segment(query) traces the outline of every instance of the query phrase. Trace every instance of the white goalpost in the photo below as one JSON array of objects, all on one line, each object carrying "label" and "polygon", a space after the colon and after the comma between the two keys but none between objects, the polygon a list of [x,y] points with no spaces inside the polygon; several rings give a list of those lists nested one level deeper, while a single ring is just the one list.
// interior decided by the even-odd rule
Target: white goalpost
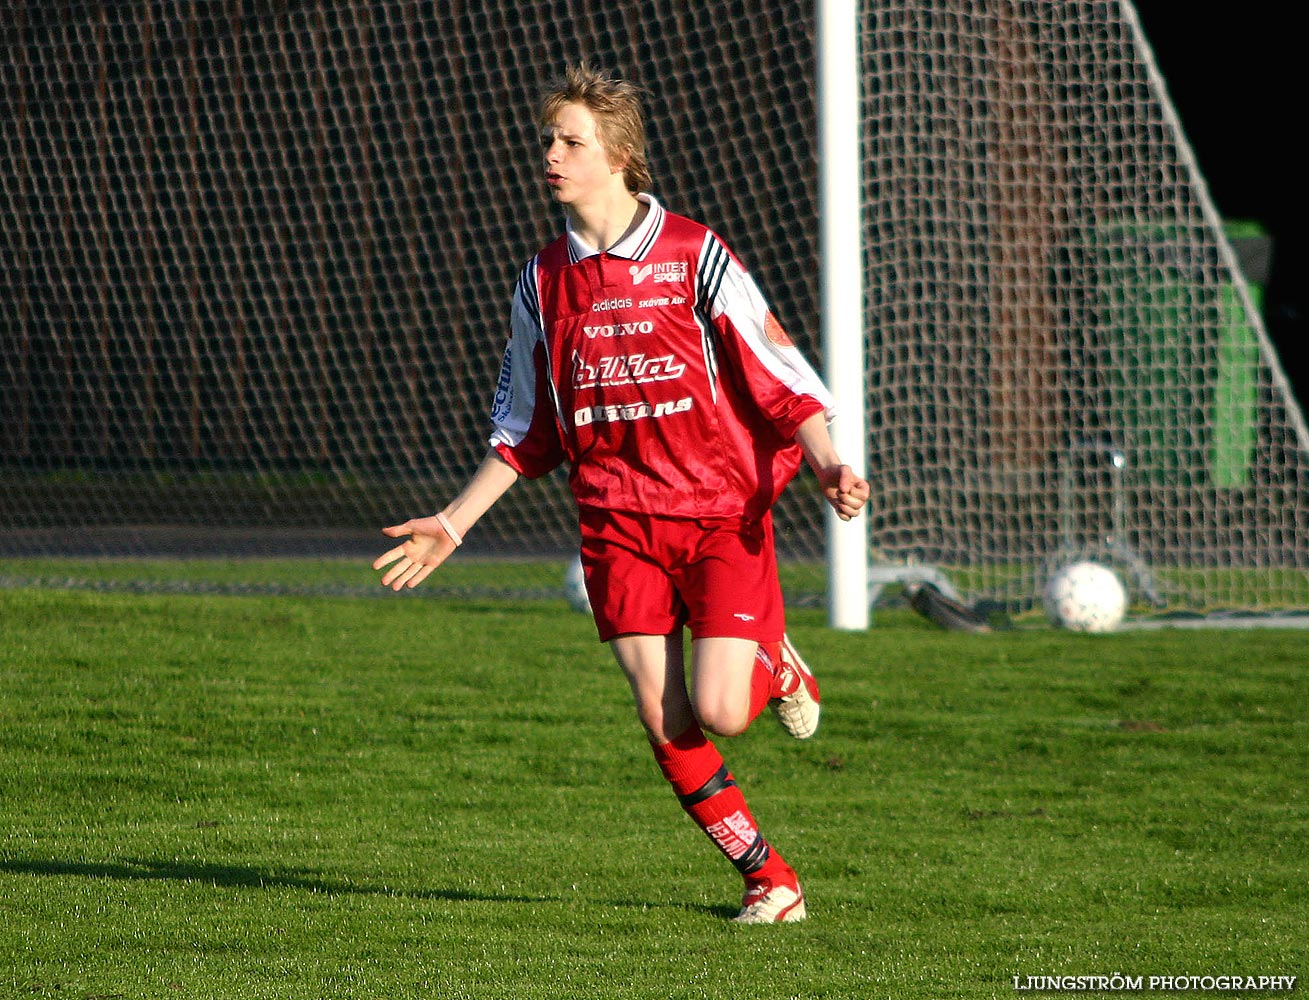
[{"label": "white goalpost", "polygon": [[[819,185],[822,339],[827,383],[835,399],[838,416],[831,429],[836,451],[862,475],[866,473],[865,313],[861,167],[859,23],[857,0],[819,0],[817,20],[818,32]],[[835,629],[864,630],[870,625],[868,517],[843,522],[828,510],[826,523],[828,556],[829,622]]]}]

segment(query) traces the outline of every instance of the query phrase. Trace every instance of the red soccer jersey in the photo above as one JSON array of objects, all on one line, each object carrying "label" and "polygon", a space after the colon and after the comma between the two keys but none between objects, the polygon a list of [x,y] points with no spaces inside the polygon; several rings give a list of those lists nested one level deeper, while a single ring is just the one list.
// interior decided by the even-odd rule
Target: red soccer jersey
[{"label": "red soccer jersey", "polygon": [[650,209],[639,228],[611,249],[596,253],[569,231],[541,251],[522,271],[513,297],[511,332],[494,400],[492,447],[521,474],[533,479],[568,461],[571,487],[579,506],[679,517],[760,519],[796,472],[803,456],[792,438],[801,423],[818,411],[834,416],[830,394],[776,321],[753,280],[716,234],[702,225],[664,210],[654,199],[642,194]]}]

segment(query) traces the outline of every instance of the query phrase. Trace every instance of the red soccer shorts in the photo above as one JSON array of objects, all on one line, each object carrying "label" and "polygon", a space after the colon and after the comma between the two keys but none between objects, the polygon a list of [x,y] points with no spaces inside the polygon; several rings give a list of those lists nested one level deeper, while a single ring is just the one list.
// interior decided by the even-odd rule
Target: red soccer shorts
[{"label": "red soccer shorts", "polygon": [[667,635],[686,625],[694,637],[737,637],[762,642],[781,641],[785,626],[784,607],[777,569],[771,516],[759,522],[665,518],[642,514],[584,509],[580,517],[582,558],[588,593],[601,642],[626,634]]}]

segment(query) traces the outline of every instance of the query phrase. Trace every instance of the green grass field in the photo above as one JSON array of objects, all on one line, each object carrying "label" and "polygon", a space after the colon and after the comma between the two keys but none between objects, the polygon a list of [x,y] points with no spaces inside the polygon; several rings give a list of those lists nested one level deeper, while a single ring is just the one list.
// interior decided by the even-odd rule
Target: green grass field
[{"label": "green grass field", "polygon": [[155,595],[14,588],[0,591],[0,996],[79,998],[723,998],[1012,998],[1014,976],[1305,975],[1309,937],[1308,642],[1303,632],[1139,632],[1092,638],[1030,628],[980,637],[942,632],[907,612],[883,611],[867,634],[830,632],[820,611],[795,612],[791,632],[825,683],[825,724],[813,741],[795,743],[765,716],[742,738],[718,741],[766,833],[800,871],[810,898],[810,921],[783,927],[734,926],[740,880],[680,810],[646,750],[623,680],[585,618],[558,601],[441,601],[402,597]]}]

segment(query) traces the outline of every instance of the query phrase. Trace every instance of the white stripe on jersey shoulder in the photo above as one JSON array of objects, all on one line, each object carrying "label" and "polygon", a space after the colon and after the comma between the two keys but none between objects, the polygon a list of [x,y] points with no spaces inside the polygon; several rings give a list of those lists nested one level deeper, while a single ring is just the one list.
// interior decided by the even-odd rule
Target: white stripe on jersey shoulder
[{"label": "white stripe on jersey shoulder", "polygon": [[537,278],[539,256],[534,256],[524,267],[520,273],[517,284],[516,293],[538,328],[543,330],[544,326],[539,300],[539,294]]},{"label": "white stripe on jersey shoulder", "polygon": [[[515,293],[515,298],[531,322],[533,337],[541,343],[545,343],[545,320],[539,300],[538,274],[539,270],[539,255],[533,257],[521,271]],[[557,390],[554,382],[551,356],[548,350],[544,354],[544,362],[547,374],[546,383],[549,394],[556,411],[562,420],[562,412]]]},{"label": "white stripe on jersey shoulder", "polygon": [[707,231],[698,258],[696,279],[697,289],[696,306],[712,316],[722,308],[714,308],[720,287],[731,263],[730,255],[720,239],[711,231]]}]

